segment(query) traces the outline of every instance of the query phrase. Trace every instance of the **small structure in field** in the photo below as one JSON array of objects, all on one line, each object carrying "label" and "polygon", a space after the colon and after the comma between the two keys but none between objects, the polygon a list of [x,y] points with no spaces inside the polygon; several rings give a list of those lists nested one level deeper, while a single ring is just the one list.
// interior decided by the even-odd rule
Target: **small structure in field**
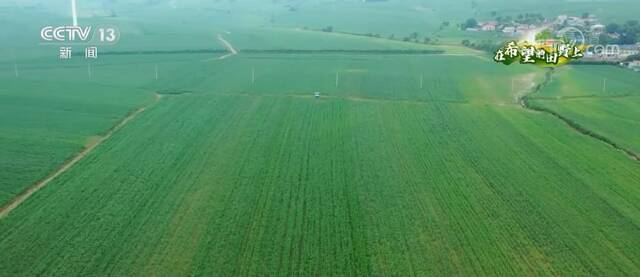
[{"label": "small structure in field", "polygon": [[320,98],[320,92],[316,91],[315,93],[314,91],[314,96],[316,99]]}]

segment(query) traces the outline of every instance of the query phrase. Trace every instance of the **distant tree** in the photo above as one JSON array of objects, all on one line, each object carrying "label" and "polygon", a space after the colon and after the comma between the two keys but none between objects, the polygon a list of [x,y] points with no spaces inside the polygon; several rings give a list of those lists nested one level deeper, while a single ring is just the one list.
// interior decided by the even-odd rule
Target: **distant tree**
[{"label": "distant tree", "polygon": [[323,27],[322,31],[327,32],[333,32],[333,26],[328,26],[324,28]]},{"label": "distant tree", "polygon": [[423,40],[424,44],[429,44],[431,42],[431,38],[427,37],[426,36]]},{"label": "distant tree", "polygon": [[636,60],[640,60],[640,54],[634,54],[636,55],[631,55],[624,59],[626,60],[623,61],[628,62]]},{"label": "distant tree", "polygon": [[625,28],[625,32],[629,33],[633,33],[637,35],[640,35],[640,22],[639,24],[638,20],[631,20],[626,22],[624,28]]},{"label": "distant tree", "polygon": [[612,39],[606,34],[600,34],[598,38],[598,43],[604,45],[612,43]]},{"label": "distant tree", "polygon": [[466,39],[462,41],[462,45],[471,48],[488,52],[494,52],[500,47],[499,43],[494,42],[490,40],[483,40],[479,42],[472,42]]},{"label": "distant tree", "polygon": [[439,28],[441,30],[445,28],[450,26],[450,22],[449,21],[446,21],[442,22]]},{"label": "distant tree", "polygon": [[634,33],[626,33],[622,35],[621,35],[619,39],[619,43],[622,44],[636,44],[638,41],[637,35]]},{"label": "distant tree", "polygon": [[607,33],[618,33],[620,29],[620,26],[618,24],[614,23],[611,23],[607,25],[606,28],[605,27]]},{"label": "distant tree", "polygon": [[554,36],[550,29],[546,29],[536,34],[535,39],[538,40],[546,40],[554,38]]},{"label": "distant tree", "polygon": [[477,27],[478,25],[478,21],[476,20],[477,19],[472,18],[468,19],[461,25],[462,29],[473,28]]}]

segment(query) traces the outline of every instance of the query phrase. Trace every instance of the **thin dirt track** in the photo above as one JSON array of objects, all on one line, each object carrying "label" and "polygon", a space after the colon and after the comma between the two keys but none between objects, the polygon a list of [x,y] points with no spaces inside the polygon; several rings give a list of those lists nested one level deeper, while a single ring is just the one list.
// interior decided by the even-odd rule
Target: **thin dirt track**
[{"label": "thin dirt track", "polygon": [[215,58],[207,59],[202,61],[221,60],[222,60],[234,55],[238,55],[238,51],[231,45],[231,43],[224,39],[221,34],[218,34],[217,37],[218,41],[220,41],[223,45],[229,52],[228,54]]},{"label": "thin dirt track", "polygon": [[86,146],[83,150],[61,165],[60,167],[50,174],[44,179],[39,181],[31,186],[23,192],[18,195],[7,204],[0,209],[0,220],[4,218],[35,193],[44,187],[59,176],[70,169],[78,162],[89,154],[98,146],[108,139],[115,133],[160,99],[162,95],[156,94],[153,102],[137,109],[124,118],[114,126],[104,135],[92,143]]}]

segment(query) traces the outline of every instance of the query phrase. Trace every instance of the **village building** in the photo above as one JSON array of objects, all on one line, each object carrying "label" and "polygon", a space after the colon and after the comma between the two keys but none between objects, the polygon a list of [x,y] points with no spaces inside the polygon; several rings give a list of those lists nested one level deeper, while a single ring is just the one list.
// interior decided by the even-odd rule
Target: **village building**
[{"label": "village building", "polygon": [[594,24],[596,25],[592,25],[590,28],[591,33],[597,35],[604,33],[606,28],[605,25],[601,24]]},{"label": "village building", "polygon": [[569,26],[576,27],[584,27],[586,24],[585,20],[579,17],[570,17],[566,20],[566,24]]},{"label": "village building", "polygon": [[619,48],[620,52],[620,56],[626,56],[639,55],[640,53],[640,45],[636,44],[632,44],[628,45],[620,45]]},{"label": "village building", "polygon": [[514,34],[516,32],[516,28],[511,26],[510,26],[503,28],[502,32],[508,34]]},{"label": "village building", "polygon": [[481,25],[482,32],[483,31],[495,31],[497,27],[498,23],[494,21],[490,21]]},{"label": "village building", "polygon": [[568,18],[568,16],[566,15],[559,15],[556,20],[555,23],[555,24],[560,25],[564,25],[566,22]]}]

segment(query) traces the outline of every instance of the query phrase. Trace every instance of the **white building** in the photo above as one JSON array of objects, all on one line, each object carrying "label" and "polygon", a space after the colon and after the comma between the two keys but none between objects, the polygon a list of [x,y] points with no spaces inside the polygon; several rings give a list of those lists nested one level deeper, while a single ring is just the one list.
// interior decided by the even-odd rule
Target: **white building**
[{"label": "white building", "polygon": [[605,25],[600,24],[596,24],[592,26],[591,25],[590,29],[593,34],[600,34],[604,33],[606,28]]}]

